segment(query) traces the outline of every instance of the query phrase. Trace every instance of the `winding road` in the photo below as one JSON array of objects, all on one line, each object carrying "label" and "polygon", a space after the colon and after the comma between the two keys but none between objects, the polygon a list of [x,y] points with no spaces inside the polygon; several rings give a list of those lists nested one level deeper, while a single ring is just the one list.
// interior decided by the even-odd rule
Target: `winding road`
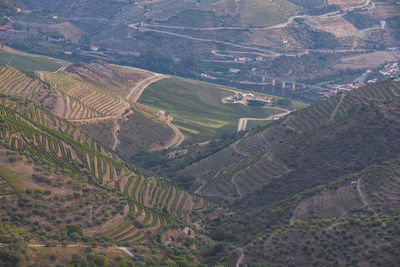
[{"label": "winding road", "polygon": [[262,118],[240,118],[239,121],[237,131],[242,131],[246,130],[247,122],[250,120],[264,121],[265,120],[277,120],[291,113],[292,111],[286,109],[278,108],[273,108],[279,110],[284,111],[284,112],[279,114],[268,116],[270,117]]},{"label": "winding road", "polygon": [[154,74],[154,75],[145,79],[141,81],[133,88],[131,90],[124,101],[125,105],[125,108],[121,110],[119,114],[115,117],[114,122],[114,126],[113,131],[112,133],[114,142],[113,143],[112,150],[114,150],[115,151],[119,143],[118,135],[119,129],[120,131],[120,126],[118,122],[124,113],[130,106],[130,105],[127,101],[134,103],[138,100],[146,87],[155,82],[162,79],[167,77],[167,76],[160,74]]},{"label": "winding road", "polygon": [[[324,18],[343,15],[343,12],[351,11],[355,9],[367,7],[372,1],[370,0],[366,0],[366,2],[360,5],[346,8],[321,15],[296,15],[289,17],[286,22],[268,26],[239,27],[192,27],[168,25],[164,25],[140,23],[132,23],[127,26],[144,32],[154,32],[167,35],[203,42],[222,44],[233,47],[245,49],[270,54],[274,56],[299,56],[310,52],[333,53],[347,52],[349,51],[354,52],[358,51],[361,52],[365,52],[365,50],[338,50],[316,49],[306,49],[300,52],[291,53],[277,52],[269,49],[265,49],[252,46],[242,45],[229,42],[216,40],[197,37],[192,36],[169,31],[161,29],[190,30],[206,31],[227,30],[238,30],[261,29],[277,29],[286,27],[296,19],[300,18],[309,19],[307,18],[317,17]],[[240,53],[247,53],[244,51]],[[375,4],[371,7],[374,8]]]}]

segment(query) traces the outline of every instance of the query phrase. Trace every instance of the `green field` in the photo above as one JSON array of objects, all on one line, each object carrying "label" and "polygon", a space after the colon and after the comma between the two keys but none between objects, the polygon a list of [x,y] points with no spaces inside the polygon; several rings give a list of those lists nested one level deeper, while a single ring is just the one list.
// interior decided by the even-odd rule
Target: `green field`
[{"label": "green field", "polygon": [[298,10],[298,7],[294,4],[288,1],[284,0],[277,1],[273,0],[266,0],[262,1],[258,0],[243,0],[239,2],[240,6],[240,10],[241,20],[243,26],[252,26],[267,25],[279,23],[285,21]]},{"label": "green field", "polygon": [[0,65],[5,65],[9,63],[10,66],[23,70],[38,71],[55,71],[61,67],[61,64],[49,58],[40,56],[35,57],[31,56],[26,56],[0,51]]},{"label": "green field", "polygon": [[221,89],[221,86],[178,78],[169,78],[157,82],[147,87],[139,100],[140,103],[147,105],[158,110],[164,110],[170,113],[174,118],[173,123],[178,126],[186,138],[185,142],[199,142],[216,138],[223,134],[230,134],[236,131],[239,118],[243,117],[264,118],[271,115],[280,113],[281,112],[273,109],[251,107],[239,104],[223,104],[220,98],[231,95],[234,93]]},{"label": "green field", "polygon": [[247,125],[246,130],[250,130],[254,127],[260,126],[261,127],[266,126],[272,123],[272,121],[262,120],[249,120],[247,123]]},{"label": "green field", "polygon": [[295,3],[297,5],[304,7],[313,8],[320,7],[324,5],[324,0],[291,0],[291,2]]}]

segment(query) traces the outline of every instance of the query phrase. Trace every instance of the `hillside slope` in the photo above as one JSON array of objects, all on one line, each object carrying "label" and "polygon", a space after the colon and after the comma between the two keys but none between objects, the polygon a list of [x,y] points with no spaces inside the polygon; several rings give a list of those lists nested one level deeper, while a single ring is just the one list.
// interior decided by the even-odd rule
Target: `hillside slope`
[{"label": "hillside slope", "polygon": [[115,130],[115,123],[121,121],[119,146],[122,150],[117,151],[126,157],[130,157],[134,154],[166,142],[174,137],[173,130],[155,114],[151,111],[135,104],[128,96],[140,82],[152,77],[153,73],[138,69],[113,65],[99,60],[88,64],[78,63],[70,65],[57,72],[27,71],[22,71],[9,66],[0,66],[0,92],[12,95],[19,95],[31,100],[55,114],[74,123],[104,145],[112,148],[116,141],[112,134]]},{"label": "hillside slope", "polygon": [[[374,85],[370,85],[340,96],[335,97],[292,114],[273,125],[268,127],[263,131],[248,135],[237,142],[213,155],[189,166],[178,172],[180,175],[197,178],[198,184],[203,184],[202,191],[205,194],[220,195],[238,198],[255,190],[260,183],[264,184],[289,172],[292,168],[291,164],[296,162],[298,154],[286,160],[279,156],[290,157],[295,151],[286,144],[277,147],[278,143],[287,142],[293,138],[292,143],[298,146],[300,142],[312,142],[318,140],[312,135],[318,128],[322,132],[331,130],[339,126],[339,122],[352,115],[358,110],[366,110],[374,105],[396,99],[400,94],[400,86],[398,81],[386,81]],[[376,115],[371,114],[371,118],[375,118],[379,123],[381,118],[385,118],[382,110]],[[304,146],[309,150],[300,152],[304,155],[312,156],[314,147]],[[327,135],[321,135],[321,145],[325,145]],[[356,127],[364,127],[368,124],[357,125],[355,120],[352,126]],[[311,166],[307,169],[314,170],[315,166]],[[333,143],[332,148],[339,147]],[[370,123],[375,123],[374,119]],[[324,130],[330,124],[329,128]],[[211,179],[213,180],[207,183]]]},{"label": "hillside slope", "polygon": [[[172,227],[183,229],[193,210],[206,208],[209,204],[202,198],[183,191],[167,182],[149,176],[144,172],[117,158],[115,154],[70,123],[43,109],[29,101],[19,97],[0,95],[1,185],[1,194],[4,199],[1,211],[3,223],[13,223],[30,231],[33,240],[55,240],[88,243],[83,238],[83,234],[90,236],[98,234],[107,240],[123,244],[148,240],[166,232]],[[54,230],[68,229],[73,224],[79,224],[83,232],[75,238],[61,239],[53,234]],[[39,237],[40,230],[29,230],[29,226],[39,223],[47,229],[45,237]],[[66,205],[79,205],[75,208],[66,210]],[[47,212],[50,207],[54,214]],[[23,216],[17,221],[15,216]],[[32,206],[36,206],[36,210],[32,211]]]},{"label": "hillside slope", "polygon": [[[285,265],[340,264],[358,266],[372,266],[376,265],[396,266],[398,262],[398,217],[400,196],[397,192],[400,180],[398,160],[400,155],[397,148],[400,144],[400,99],[400,80],[392,79],[374,85],[370,85],[310,107],[291,115],[260,133],[251,134],[230,147],[196,164],[213,163],[214,172],[203,168],[203,176],[196,176],[199,181],[210,179],[197,190],[202,194],[222,201],[233,210],[233,216],[222,217],[210,223],[210,233],[215,240],[226,242],[226,250],[218,256],[239,257],[237,247],[244,253],[243,264],[266,263],[273,266]],[[236,153],[242,152],[241,156],[218,170],[218,164],[227,149]],[[254,141],[272,135],[274,143],[263,147]],[[242,142],[247,145],[239,147]]]}]

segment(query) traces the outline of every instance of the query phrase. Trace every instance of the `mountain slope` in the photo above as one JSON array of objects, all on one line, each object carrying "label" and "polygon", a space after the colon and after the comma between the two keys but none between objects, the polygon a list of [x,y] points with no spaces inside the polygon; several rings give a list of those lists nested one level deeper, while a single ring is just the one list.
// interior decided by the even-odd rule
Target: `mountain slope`
[{"label": "mountain slope", "polygon": [[[220,195],[238,198],[238,193],[246,194],[252,192],[259,184],[267,183],[271,179],[277,178],[289,171],[293,167],[288,165],[296,161],[298,155],[291,157],[292,150],[287,145],[275,147],[280,143],[296,138],[292,142],[297,147],[300,141],[314,142],[313,131],[320,129],[322,133],[325,127],[327,133],[339,126],[336,121],[340,121],[377,104],[396,99],[400,92],[400,86],[398,81],[387,81],[374,85],[370,85],[351,92],[325,101],[294,113],[275,125],[267,127],[264,131],[246,136],[236,143],[208,158],[202,160],[180,171],[181,175],[197,178],[198,182],[207,185],[201,190],[205,194]],[[377,120],[385,117],[382,111],[377,110],[378,114],[370,114]],[[312,156],[311,152],[315,147],[311,148],[305,145],[305,155]],[[325,135],[320,135],[321,144],[325,144]],[[284,160],[278,156],[283,154],[291,159]],[[352,126],[356,127],[362,127],[367,125],[356,125],[354,120]],[[206,184],[211,177],[213,181]],[[374,119],[368,123],[375,123]],[[337,145],[332,143],[333,148]],[[282,152],[276,151],[279,148]],[[314,166],[310,166],[311,171]]]},{"label": "mountain slope", "polygon": [[[54,192],[72,205],[73,199],[82,199],[84,204],[80,204],[79,209],[73,209],[60,218],[71,218],[83,228],[84,233],[89,235],[100,234],[110,240],[126,244],[140,240],[146,240],[157,234],[163,234],[171,225],[182,229],[192,210],[203,209],[209,205],[204,199],[183,191],[167,182],[149,176],[144,172],[121,160],[109,150],[68,122],[20,97],[1,95],[0,101],[1,147],[2,194],[9,201],[5,202],[2,210],[3,222],[15,222],[14,217],[25,212],[30,212],[32,204],[25,204],[30,202],[30,194],[34,193],[34,199],[41,195],[44,203],[51,199],[46,196]],[[51,229],[59,229],[71,227],[72,219],[58,221],[57,217],[38,209],[31,219],[17,221],[18,226],[28,227],[36,221],[41,221]],[[71,177],[70,185],[79,184],[83,195],[72,191],[69,185],[65,188],[62,186],[66,176]],[[56,205],[52,209],[63,213],[64,208]],[[49,232],[46,240],[58,239]],[[98,206],[106,213],[99,215]],[[110,213],[113,209],[117,211],[112,218]],[[63,199],[55,197],[55,204]],[[21,203],[16,208],[15,203]],[[7,154],[11,155],[7,161]],[[43,173],[44,168],[49,171]]]},{"label": "mountain slope", "polygon": [[[124,157],[129,157],[138,152],[164,143],[174,137],[173,130],[153,112],[138,105],[126,98],[140,82],[152,77],[153,73],[139,69],[110,65],[100,60],[89,64],[83,64],[79,63],[71,65],[58,72],[37,72],[21,71],[9,66],[0,66],[0,93],[23,96],[48,109],[57,115],[81,126],[81,128],[108,147],[113,147],[115,141],[112,135],[115,127],[115,121],[122,121],[120,152]],[[141,128],[141,132],[135,131],[136,127]]]}]

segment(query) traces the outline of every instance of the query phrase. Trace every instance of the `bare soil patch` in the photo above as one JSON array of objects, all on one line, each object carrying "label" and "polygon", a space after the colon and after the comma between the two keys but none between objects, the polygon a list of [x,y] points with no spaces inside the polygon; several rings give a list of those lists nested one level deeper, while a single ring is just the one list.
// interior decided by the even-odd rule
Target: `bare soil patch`
[{"label": "bare soil patch", "polygon": [[358,32],[357,28],[342,17],[340,16],[337,16],[333,17],[316,17],[310,18],[310,22],[315,25],[315,26],[321,30],[332,33],[333,34],[337,37],[341,38],[342,37],[353,36],[357,34]]},{"label": "bare soil patch", "polygon": [[374,9],[370,10],[371,13],[375,13],[378,17],[384,18],[396,16],[399,16],[400,12],[400,6],[396,5],[379,5]]},{"label": "bare soil patch", "polygon": [[381,51],[377,51],[379,52],[375,52],[366,54],[347,57],[345,57],[341,58],[341,63],[335,65],[336,68],[341,69],[351,68],[352,69],[357,69],[374,68],[387,62],[389,62],[397,60],[397,59],[392,53]]},{"label": "bare soil patch", "polygon": [[363,4],[364,2],[365,4],[365,0],[328,0],[327,3],[329,5],[337,5],[343,8],[346,8]]}]

